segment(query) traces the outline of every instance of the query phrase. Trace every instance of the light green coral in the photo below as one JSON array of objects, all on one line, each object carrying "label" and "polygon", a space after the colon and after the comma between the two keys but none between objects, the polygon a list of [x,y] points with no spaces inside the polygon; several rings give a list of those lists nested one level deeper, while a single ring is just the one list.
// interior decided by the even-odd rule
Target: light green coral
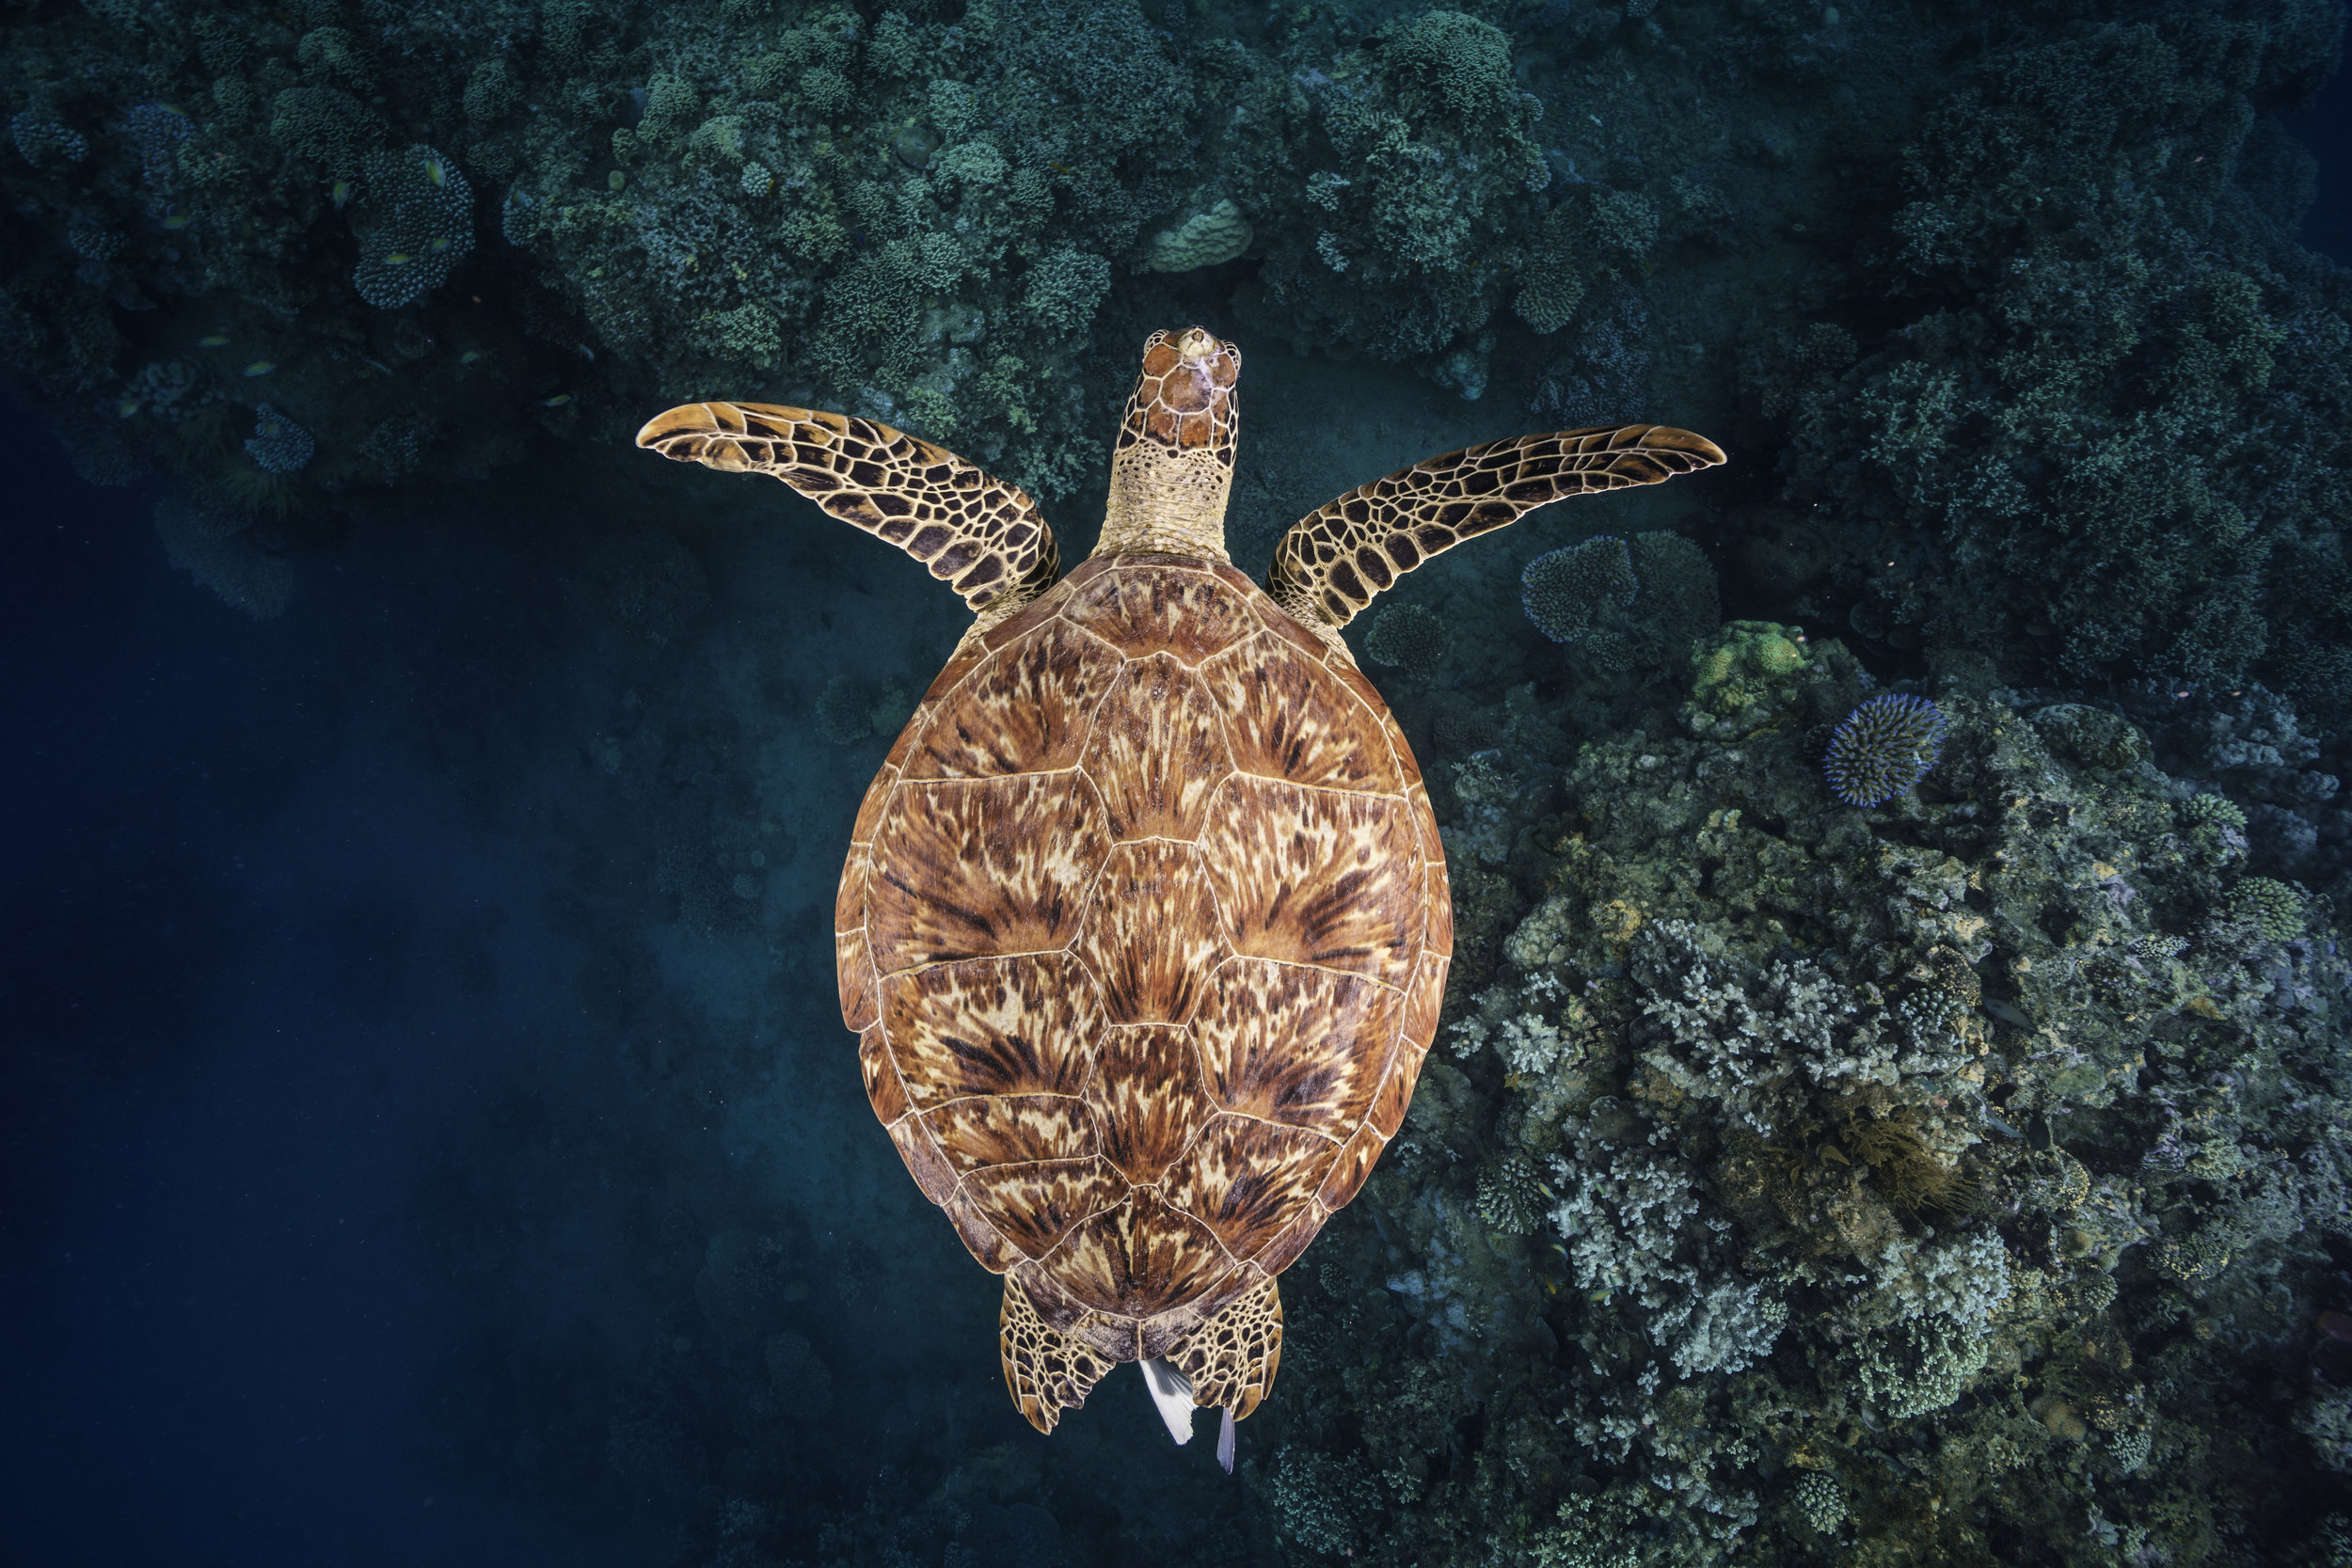
[{"label": "light green coral", "polygon": [[2242,879],[2232,892],[2230,906],[2232,915],[2251,925],[2265,941],[2280,942],[2293,941],[2303,933],[2306,921],[2303,897],[2296,889],[2270,878],[2249,877]]},{"label": "light green coral", "polygon": [[1816,1532],[1826,1534],[1836,1531],[1846,1520],[1848,1510],[1843,1491],[1832,1476],[1818,1471],[1803,1474],[1792,1492],[1792,1500],[1800,1516]]},{"label": "light green coral", "polygon": [[1856,1386],[1865,1401],[1890,1418],[1900,1419],[1921,1416],[1951,1405],[1986,1363],[1989,1349],[1981,1333],[1939,1313],[1904,1321],[1884,1334],[1868,1337],[1854,1348],[1851,1362]]}]

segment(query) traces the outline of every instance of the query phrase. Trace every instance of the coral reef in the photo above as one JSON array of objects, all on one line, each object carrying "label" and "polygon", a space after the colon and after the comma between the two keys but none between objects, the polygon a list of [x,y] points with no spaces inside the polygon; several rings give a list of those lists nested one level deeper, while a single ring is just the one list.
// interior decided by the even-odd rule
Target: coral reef
[{"label": "coral reef", "polygon": [[[2342,1017],[2352,970],[2295,890],[2246,873],[2234,804],[2158,773],[2147,739],[2112,712],[1942,686],[1943,763],[1870,817],[1836,802],[1815,771],[1823,739],[1870,684],[1846,648],[1765,624],[1733,623],[1696,651],[1679,711],[1583,741],[1544,816],[1475,832],[1515,845],[1500,879],[1455,869],[1464,927],[1498,898],[1516,927],[1492,950],[1457,942],[1460,984],[1405,1132],[1368,1187],[1354,1263],[1334,1243],[1325,1275],[1385,1280],[1399,1350],[1298,1394],[1311,1421],[1326,1400],[1387,1410],[1439,1368],[1472,1394],[1482,1444],[1454,1417],[1454,1463],[1389,1491],[1359,1560],[1448,1560],[1476,1529],[1506,1561],[1830,1560],[1825,1550],[2012,1561],[2026,1541],[2058,1543],[2058,1561],[2107,1561],[2102,1541],[2160,1542],[2175,1561],[2223,1560],[2208,1544],[2263,1530],[2286,1481],[2264,1455],[2298,1437],[2259,1393],[2271,1346],[2297,1339],[2327,1304],[2348,1196]],[[1476,810],[1533,814],[1536,791],[1489,796],[1476,757],[1454,765],[1456,856]],[[2296,1418],[2325,1449],[2336,1418],[2323,1397]],[[1337,1309],[1327,1291],[1300,1301],[1299,1318]]]}]

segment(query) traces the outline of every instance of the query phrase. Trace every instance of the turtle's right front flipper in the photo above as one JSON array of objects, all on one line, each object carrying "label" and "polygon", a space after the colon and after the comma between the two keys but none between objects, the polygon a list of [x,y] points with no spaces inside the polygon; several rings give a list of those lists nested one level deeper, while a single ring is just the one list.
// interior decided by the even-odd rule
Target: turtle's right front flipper
[{"label": "turtle's right front flipper", "polygon": [[992,624],[1050,586],[1058,578],[1058,550],[1053,533],[1026,493],[934,444],[862,418],[787,406],[711,401],[675,407],[647,422],[636,436],[638,446],[722,471],[770,473],[818,503],[828,514],[890,542],[925,563],[933,577],[950,582],[970,607]]},{"label": "turtle's right front flipper", "polygon": [[1532,510],[1569,497],[1649,484],[1724,463],[1725,455],[1713,442],[1689,432],[1659,425],[1638,424],[1532,435],[1482,444],[1430,459],[1350,491],[1296,522],[1278,545],[1266,589],[1284,610],[1327,641],[1397,578],[1467,539],[1514,522]]}]

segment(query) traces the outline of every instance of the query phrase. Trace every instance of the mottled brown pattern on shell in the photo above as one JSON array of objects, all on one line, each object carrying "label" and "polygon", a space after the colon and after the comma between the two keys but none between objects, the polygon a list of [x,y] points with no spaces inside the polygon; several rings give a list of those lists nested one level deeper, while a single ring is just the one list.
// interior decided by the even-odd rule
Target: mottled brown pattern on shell
[{"label": "mottled brown pattern on shell", "polygon": [[969,1095],[1081,1094],[1092,1072],[1092,1047],[1104,1024],[1098,990],[1085,968],[1065,955],[971,960],[889,977],[882,983],[882,1030],[912,1104],[923,1110]]},{"label": "mottled brown pattern on shell", "polygon": [[1086,1092],[1103,1131],[1103,1152],[1135,1184],[1154,1183],[1217,1111],[1203,1085],[1191,1031],[1180,1025],[1155,1024],[1105,1029],[1098,1039],[1094,1054],[1096,1072]]},{"label": "mottled brown pattern on shell", "polygon": [[1252,609],[1255,588],[1228,568],[1219,573],[1198,562],[1150,572],[1136,570],[1138,564],[1168,562],[1173,557],[1123,557],[1091,560],[1073,572],[1058,592],[1067,594],[1060,614],[1125,657],[1141,657],[1164,650],[1191,666],[1254,633],[1259,628]]},{"label": "mottled brown pattern on shell", "polygon": [[1191,1018],[1201,988],[1225,954],[1208,870],[1199,846],[1147,839],[1120,846],[1110,853],[1087,911],[1085,928],[1074,949],[1100,983],[1107,1021],[1113,1023],[1184,1022]]},{"label": "mottled brown pattern on shell", "polygon": [[1209,987],[1196,1031],[1208,1091],[1219,1108],[1343,1138],[1363,1121],[1394,1041],[1403,1000],[1397,992],[1360,975],[1252,958],[1237,958],[1222,967]]},{"label": "mottled brown pattern on shell", "polygon": [[1090,1158],[1086,1160],[983,1167],[965,1175],[961,1185],[977,1210],[1015,1251],[1031,1259],[1041,1259],[1053,1250],[1075,1224],[1123,1206],[1130,1186],[1106,1162]]},{"label": "mottled brown pattern on shell", "polygon": [[906,779],[990,778],[1059,770],[1075,765],[1091,727],[1096,705],[1121,671],[1121,659],[1105,645],[1062,622],[1041,627],[1037,634],[989,656],[952,690],[933,702],[902,771]]},{"label": "mottled brown pattern on shell", "polygon": [[1074,936],[1087,893],[1111,846],[1100,802],[1081,774],[1017,777],[969,783],[904,781],[870,850],[877,874],[868,880],[868,929],[880,973],[974,957],[1058,949]]},{"label": "mottled brown pattern on shell", "polygon": [[1197,838],[1216,785],[1232,768],[1216,706],[1200,683],[1172,653],[1161,653],[1129,662],[1100,708],[1082,766],[1104,800],[1113,834],[1120,839],[1158,836],[1185,840]]},{"label": "mottled brown pattern on shell", "polygon": [[1391,985],[1401,985],[1411,970],[1414,944],[1427,925],[1420,904],[1428,879],[1415,853],[1409,804],[1401,798],[1311,791],[1277,781],[1234,776],[1226,781],[1202,839],[1230,944],[1239,954],[1364,974]]},{"label": "mottled brown pattern on shell", "polygon": [[1248,1259],[1259,1253],[1312,1199],[1339,1149],[1336,1141],[1313,1132],[1232,1115],[1219,1116],[1205,1128],[1167,1175],[1162,1186],[1171,1205],[1203,1221],[1235,1259]]},{"label": "mottled brown pattern on shell", "polygon": [[[863,810],[837,906],[847,1009],[876,1014],[859,1052],[870,1099],[918,1180],[983,1266],[1019,1280],[1040,1323],[1111,1360],[1160,1354],[1267,1284],[1360,1184],[1386,1140],[1378,1128],[1405,1101],[1443,988],[1443,868],[1411,755],[1370,688],[1327,664],[1328,651],[1232,568],[1156,557],[1094,560],[967,648],[932,689]],[[1025,771],[969,782],[923,776],[1018,768]],[[864,952],[871,1003],[848,982]],[[1010,714],[1029,694],[1052,715]]]},{"label": "mottled brown pattern on shell", "polygon": [[1404,789],[1390,744],[1375,716],[1384,709],[1361,707],[1332,692],[1333,673],[1271,634],[1262,634],[1203,664],[1202,676],[1226,719],[1234,766],[1244,773],[1320,787],[1394,794]]},{"label": "mottled brown pattern on shell", "polygon": [[1053,1275],[1077,1301],[1097,1310],[1125,1317],[1142,1317],[1196,1297],[1232,1270],[1233,1263],[1204,1222],[1172,1206],[1152,1187],[1130,1188],[1129,1200],[1072,1228],[1049,1261]]},{"label": "mottled brown pattern on shell", "polygon": [[1094,1115],[1085,1101],[1060,1095],[978,1095],[953,1101],[922,1115],[946,1158],[960,1178],[977,1168],[1088,1158],[1099,1153]]}]

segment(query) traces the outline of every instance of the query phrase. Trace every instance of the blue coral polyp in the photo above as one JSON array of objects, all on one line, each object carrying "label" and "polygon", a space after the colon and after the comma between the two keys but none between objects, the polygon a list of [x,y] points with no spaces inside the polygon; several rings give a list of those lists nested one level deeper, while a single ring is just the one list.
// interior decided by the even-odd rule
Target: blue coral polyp
[{"label": "blue coral polyp", "polygon": [[1905,694],[1885,694],[1868,700],[1853,710],[1834,732],[1822,765],[1833,792],[1846,803],[1859,807],[1876,807],[1912,788],[1934,767],[1947,731],[1947,718],[1931,701]]}]

